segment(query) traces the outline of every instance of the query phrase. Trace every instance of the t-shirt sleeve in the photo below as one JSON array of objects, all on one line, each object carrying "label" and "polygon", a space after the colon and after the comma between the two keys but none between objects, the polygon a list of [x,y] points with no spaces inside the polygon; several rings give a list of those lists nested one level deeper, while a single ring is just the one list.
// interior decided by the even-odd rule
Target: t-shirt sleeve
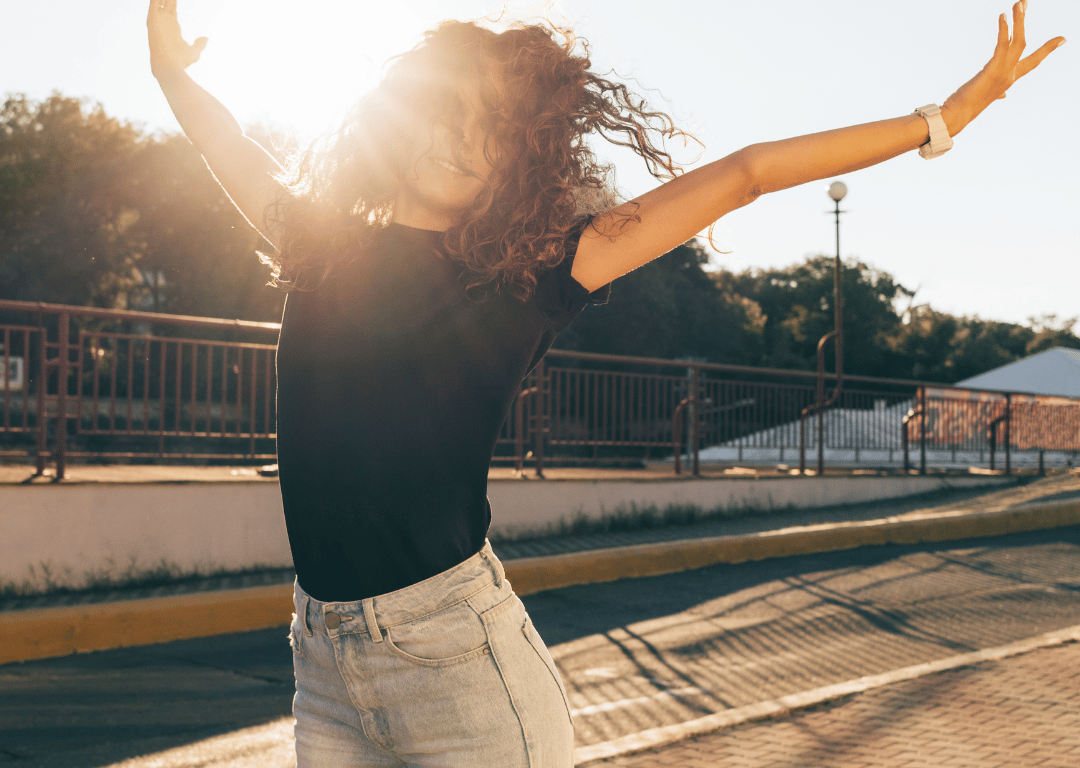
[{"label": "t-shirt sleeve", "polygon": [[556,331],[562,330],[589,304],[602,304],[607,303],[612,285],[608,284],[590,292],[571,276],[578,240],[591,219],[582,219],[579,226],[575,227],[568,238],[566,257],[555,267],[542,273],[539,278],[536,291],[536,303],[538,308],[548,321],[549,328]]}]

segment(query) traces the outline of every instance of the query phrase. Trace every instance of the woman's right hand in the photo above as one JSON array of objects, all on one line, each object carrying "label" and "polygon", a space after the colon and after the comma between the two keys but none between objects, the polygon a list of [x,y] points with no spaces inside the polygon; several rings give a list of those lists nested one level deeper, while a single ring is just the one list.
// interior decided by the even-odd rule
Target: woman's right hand
[{"label": "woman's right hand", "polygon": [[189,44],[183,39],[177,17],[176,0],[151,0],[147,20],[152,73],[159,78],[171,70],[183,70],[198,60],[208,41],[207,37],[199,37],[193,44]]},{"label": "woman's right hand", "polygon": [[942,106],[941,113],[951,136],[955,136],[987,107],[996,100],[1005,98],[1007,90],[1018,80],[1032,71],[1054,50],[1065,42],[1065,38],[1058,36],[1048,41],[1026,57],[1022,57],[1026,46],[1025,21],[1028,0],[1020,0],[1012,6],[1013,27],[1011,36],[1005,13],[998,17],[998,38],[993,56],[982,70],[947,99]]}]

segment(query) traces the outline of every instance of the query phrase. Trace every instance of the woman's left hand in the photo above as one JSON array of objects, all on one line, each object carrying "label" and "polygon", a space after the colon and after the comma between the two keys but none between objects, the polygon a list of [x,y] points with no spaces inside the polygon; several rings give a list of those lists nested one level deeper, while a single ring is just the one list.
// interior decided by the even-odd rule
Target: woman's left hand
[{"label": "woman's left hand", "polygon": [[948,98],[942,108],[942,116],[948,127],[950,135],[954,136],[995,100],[1005,98],[1006,92],[1015,82],[1033,70],[1054,50],[1066,41],[1064,37],[1054,37],[1029,56],[1021,58],[1026,44],[1024,23],[1028,0],[1021,0],[1012,7],[1013,27],[1011,38],[1005,13],[1000,15],[997,44],[992,58],[980,72]]}]

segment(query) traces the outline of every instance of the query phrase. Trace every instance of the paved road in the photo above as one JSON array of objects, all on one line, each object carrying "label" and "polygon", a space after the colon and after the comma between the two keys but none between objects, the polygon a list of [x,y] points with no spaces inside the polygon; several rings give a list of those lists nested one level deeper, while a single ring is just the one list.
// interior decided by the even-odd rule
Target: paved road
[{"label": "paved road", "polygon": [[589,763],[589,768],[620,766],[627,768],[717,768],[924,768],[928,766],[982,768],[1074,768],[1080,764],[1080,643],[1040,650],[1025,655],[946,672],[874,690],[775,720],[748,724],[674,744],[663,749]]},{"label": "paved road", "polygon": [[[571,588],[525,598],[528,607],[562,669],[572,699],[579,746],[594,746],[629,734],[871,674],[993,646],[1080,623],[1080,529],[1076,528],[929,547],[887,547],[714,568],[663,577]],[[290,658],[283,629],[0,667],[0,764],[41,768],[89,768],[127,761],[130,768],[203,765],[272,768],[289,765]],[[905,707],[900,723],[916,723],[921,686],[934,686],[937,676],[908,684],[914,693],[894,695],[892,687],[775,723],[738,728],[724,734],[784,725],[868,700],[887,724],[889,707]],[[676,749],[710,749],[704,739],[668,747],[639,765],[695,765]],[[1034,676],[1031,696],[1057,696]],[[982,667],[946,675],[980,680]],[[805,756],[801,763],[785,755],[783,765],[828,764]],[[904,740],[902,724],[896,732],[882,726],[879,733]],[[720,759],[698,757],[700,765],[723,765]],[[846,748],[839,732],[825,741]],[[1013,716],[1003,710],[993,715],[1012,724]],[[1004,670],[1020,660],[999,662]]]}]

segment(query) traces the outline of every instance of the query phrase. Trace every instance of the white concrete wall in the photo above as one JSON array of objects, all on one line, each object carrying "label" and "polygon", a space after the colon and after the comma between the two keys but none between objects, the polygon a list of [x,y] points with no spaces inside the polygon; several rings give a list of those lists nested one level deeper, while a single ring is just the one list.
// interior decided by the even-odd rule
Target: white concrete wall
[{"label": "white concrete wall", "polygon": [[[0,485],[0,586],[33,593],[55,586],[78,588],[106,580],[119,581],[165,568],[175,575],[292,565],[277,483],[266,481],[164,484],[100,483],[61,485]],[[493,480],[488,487],[493,511],[492,534],[514,537],[551,531],[582,516],[594,520],[651,506],[661,512],[672,505],[694,506],[703,510],[807,508],[894,498],[943,488],[1009,482],[1001,477],[966,477],[962,478],[853,476],[816,478],[810,477],[630,480]]]},{"label": "white concrete wall", "polygon": [[514,538],[555,530],[562,523],[582,517],[594,520],[651,506],[661,512],[669,506],[691,506],[706,511],[754,509],[763,511],[831,506],[897,498],[944,489],[1008,483],[1010,479],[996,476],[944,477],[922,476],[859,476],[819,477],[802,476],[764,477],[686,478],[654,480],[569,480],[547,481],[527,480],[490,482],[488,493],[492,508],[492,532]]},{"label": "white concrete wall", "polygon": [[207,573],[219,570],[241,570],[259,566],[291,566],[291,560],[277,482],[240,482],[167,484],[102,483],[62,485],[0,485],[0,585],[39,592],[52,585],[80,588],[97,581],[114,580],[150,572],[163,566],[178,574]]}]

